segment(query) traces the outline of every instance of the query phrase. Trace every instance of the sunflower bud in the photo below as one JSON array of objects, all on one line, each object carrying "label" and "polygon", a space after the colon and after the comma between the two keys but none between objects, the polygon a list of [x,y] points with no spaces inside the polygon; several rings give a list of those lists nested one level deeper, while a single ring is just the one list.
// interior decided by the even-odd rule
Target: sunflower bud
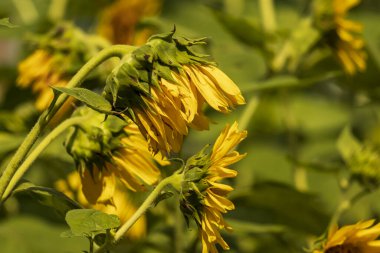
[{"label": "sunflower bud", "polygon": [[208,129],[208,120],[201,110],[205,102],[218,111],[226,113],[236,106],[245,103],[240,91],[236,84],[202,55],[193,51],[192,46],[205,44],[205,39],[192,40],[185,38],[176,38],[173,31],[169,33],[152,36],[147,43],[126,56],[107,78],[107,83],[103,93],[107,100],[111,102],[115,111],[123,113],[137,124],[154,152],[162,151],[164,153],[179,152],[182,144],[183,137],[188,134],[188,126],[199,130]]}]

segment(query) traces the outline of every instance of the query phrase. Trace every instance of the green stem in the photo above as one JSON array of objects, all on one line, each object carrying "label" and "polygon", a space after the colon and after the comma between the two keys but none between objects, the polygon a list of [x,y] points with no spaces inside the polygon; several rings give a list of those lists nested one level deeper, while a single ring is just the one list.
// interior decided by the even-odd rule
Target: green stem
[{"label": "green stem", "polygon": [[39,144],[27,157],[17,170],[13,176],[6,189],[2,198],[2,202],[8,197],[13,189],[22,177],[30,167],[31,165],[37,158],[46,148],[49,144],[68,128],[74,125],[82,123],[87,117],[75,117],[67,119],[63,122],[48,134]]},{"label": "green stem", "polygon": [[246,105],[242,114],[238,121],[240,130],[241,129],[246,129],[249,125],[249,123],[258,106],[259,102],[259,98],[255,95],[251,97]]},{"label": "green stem", "polygon": [[273,1],[274,0],[259,0],[259,5],[262,18],[263,26],[263,27],[265,31],[270,33],[275,31],[277,29],[277,25],[276,21],[275,12]]},{"label": "green stem", "polygon": [[[0,194],[1,200],[6,188],[20,165],[23,161],[35,142],[50,120],[67,99],[69,95],[61,94],[53,105],[42,113],[35,124],[22,143],[8,164],[0,178]],[[70,88],[79,86],[90,72],[100,64],[109,58],[114,57],[121,57],[132,50],[134,48],[130,46],[120,45],[114,45],[101,51],[87,62],[73,77],[69,82],[66,87]]]},{"label": "green stem", "polygon": [[343,197],[340,203],[330,220],[329,224],[329,228],[332,226],[336,225],[338,223],[339,219],[343,213],[351,207],[360,199],[364,196],[368,194],[370,192],[366,189],[364,189],[360,191],[352,197],[351,198],[346,195]]},{"label": "green stem", "polygon": [[[183,237],[184,229],[182,217],[182,213],[178,204],[175,208],[175,221],[174,228],[175,236],[174,234],[175,242],[174,240],[175,249],[175,253],[183,253],[183,249],[184,249],[183,245],[184,239]],[[176,203],[179,203],[179,199],[177,197]]]},{"label": "green stem", "polygon": [[31,0],[12,0],[13,4],[16,8],[18,12],[20,17],[22,20],[24,24],[26,24],[30,25],[30,24],[35,22],[39,17],[39,14],[35,5],[33,1]]},{"label": "green stem", "polygon": [[[264,91],[271,91],[279,89],[296,88],[303,88],[320,82],[324,82],[329,80],[335,78],[342,76],[344,72],[338,71],[330,71],[322,75],[318,75],[313,77],[301,79],[294,78],[294,76],[290,77],[285,80],[280,78],[279,80],[269,80],[257,83],[255,83],[248,88],[241,91],[245,94],[253,92]],[[249,85],[244,85],[247,86]]]},{"label": "green stem", "polygon": [[[180,174],[176,172],[174,174],[162,180],[155,188],[145,200],[135,213],[131,216],[129,220],[123,224],[115,234],[114,236],[113,243],[115,243],[120,240],[125,233],[129,230],[142,215],[149,209],[160,194],[163,188],[170,184],[174,185],[178,184],[178,182],[182,181],[183,174]],[[109,246],[110,245],[106,243],[100,247],[96,252],[97,253],[101,253],[106,251]]]},{"label": "green stem", "polygon": [[68,0],[52,0],[50,6],[49,5],[48,15],[50,19],[51,20],[57,22],[55,21],[59,21],[63,19],[66,9]]}]

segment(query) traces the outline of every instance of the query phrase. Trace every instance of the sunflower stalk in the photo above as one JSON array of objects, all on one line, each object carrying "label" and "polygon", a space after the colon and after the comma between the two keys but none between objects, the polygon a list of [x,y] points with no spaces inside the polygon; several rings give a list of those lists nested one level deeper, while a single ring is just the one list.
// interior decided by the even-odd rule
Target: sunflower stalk
[{"label": "sunflower stalk", "polygon": [[352,196],[349,196],[348,193],[345,193],[342,198],[338,206],[330,220],[329,224],[329,228],[336,225],[338,222],[343,213],[353,206],[356,203],[363,197],[369,193],[369,190],[366,188],[364,188]]},{"label": "sunflower stalk", "polygon": [[145,214],[146,211],[154,205],[154,203],[161,193],[164,188],[169,185],[176,185],[183,180],[183,174],[178,172],[182,170],[178,170],[177,172],[166,178],[161,181],[154,189],[145,200],[135,213],[131,216],[129,220],[124,223],[116,232],[112,241],[104,244],[94,252],[99,253],[106,252],[111,244],[114,244],[120,240],[129,230],[141,216]]},{"label": "sunflower stalk", "polygon": [[[21,163],[22,163],[36,141],[51,119],[69,97],[67,94],[61,94],[57,99],[53,101],[49,108],[42,113],[35,124],[11,159],[0,178],[0,195],[1,199],[5,199],[3,197],[5,191],[19,167]],[[112,57],[117,57],[122,58],[126,54],[130,52],[134,47],[122,45],[114,45],[116,46],[111,46],[101,51],[87,62],[73,77],[67,85],[66,88],[71,88],[80,86],[90,72],[103,62]]]},{"label": "sunflower stalk", "polygon": [[5,201],[9,196],[14,188],[22,177],[27,171],[40,154],[47,148],[50,143],[54,140],[61,134],[69,128],[75,125],[82,123],[88,117],[73,117],[68,119],[63,122],[58,126],[51,131],[39,144],[35,149],[33,149],[20,166],[12,178],[7,187],[2,197],[1,201]]}]

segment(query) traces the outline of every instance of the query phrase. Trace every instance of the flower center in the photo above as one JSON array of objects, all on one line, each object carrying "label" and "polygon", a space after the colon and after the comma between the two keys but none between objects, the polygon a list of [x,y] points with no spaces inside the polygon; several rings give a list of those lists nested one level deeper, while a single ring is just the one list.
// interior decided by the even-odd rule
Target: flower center
[{"label": "flower center", "polygon": [[350,244],[342,244],[344,245],[339,245],[332,247],[328,249],[327,249],[325,253],[361,253],[361,252],[360,248],[354,245]]}]

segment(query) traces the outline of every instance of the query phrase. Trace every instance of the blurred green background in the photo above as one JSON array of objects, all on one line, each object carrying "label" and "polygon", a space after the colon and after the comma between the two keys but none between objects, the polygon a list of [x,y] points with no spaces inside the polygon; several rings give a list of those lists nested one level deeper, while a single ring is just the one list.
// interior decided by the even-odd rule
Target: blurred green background
[{"label": "blurred green background", "polygon": [[[192,38],[207,37],[209,44],[204,50],[217,62],[219,67],[239,85],[249,105],[240,107],[231,114],[224,115],[208,110],[208,114],[214,123],[209,131],[200,132],[192,131],[186,140],[183,149],[183,158],[192,155],[208,143],[213,142],[227,122],[239,121],[250,105],[252,115],[246,125],[248,137],[239,147],[239,152],[247,152],[247,157],[233,167],[240,173],[231,183],[236,189],[230,196],[237,208],[228,214],[226,219],[234,228],[234,233],[222,233],[231,247],[230,252],[248,253],[255,252],[301,252],[318,236],[324,232],[331,216],[342,198],[339,186],[347,177],[349,171],[337,148],[337,141],[342,130],[350,125],[354,134],[362,143],[370,143],[378,152],[380,145],[380,28],[380,2],[375,0],[365,0],[349,14],[350,19],[360,22],[364,27],[363,35],[368,56],[366,71],[353,76],[346,76],[331,55],[311,69],[294,73],[285,72],[269,76],[265,57],[260,44],[250,37],[260,36],[262,22],[258,0],[209,0],[201,1],[179,0],[167,0],[162,2],[160,13],[140,21],[155,25],[158,31],[170,31],[175,24],[178,33]],[[0,155],[2,168],[39,115],[33,107],[34,94],[28,89],[21,89],[15,85],[18,63],[34,50],[26,40],[30,33],[44,33],[53,27],[50,9],[52,2],[61,2],[46,0],[1,0],[0,5],[0,18],[7,17],[18,27],[11,29],[0,28]],[[61,238],[60,234],[68,229],[63,218],[51,208],[41,205],[27,194],[21,194],[9,199],[0,211],[0,249],[1,253],[16,252],[80,252],[88,247],[85,239]],[[174,232],[178,217],[174,198],[166,203],[161,203],[149,213],[148,233],[146,238],[135,241],[124,240],[117,248],[116,252],[177,252],[176,243],[180,240],[185,252],[200,252],[195,226],[187,229],[184,223],[181,238],[177,238]],[[74,165],[70,157],[65,156],[62,138],[52,144],[35,163],[26,178],[37,185],[53,187],[52,183],[74,169]],[[114,1],[107,0],[62,0],[60,9],[65,20],[70,20],[87,32],[95,32],[100,12]],[[287,36],[296,28],[299,21],[310,13],[312,1],[298,0],[274,1],[279,34]],[[380,218],[379,190],[373,189],[340,217],[342,225],[370,218]],[[29,9],[26,2],[33,3],[34,9]],[[354,182],[353,192],[361,187]]]}]

